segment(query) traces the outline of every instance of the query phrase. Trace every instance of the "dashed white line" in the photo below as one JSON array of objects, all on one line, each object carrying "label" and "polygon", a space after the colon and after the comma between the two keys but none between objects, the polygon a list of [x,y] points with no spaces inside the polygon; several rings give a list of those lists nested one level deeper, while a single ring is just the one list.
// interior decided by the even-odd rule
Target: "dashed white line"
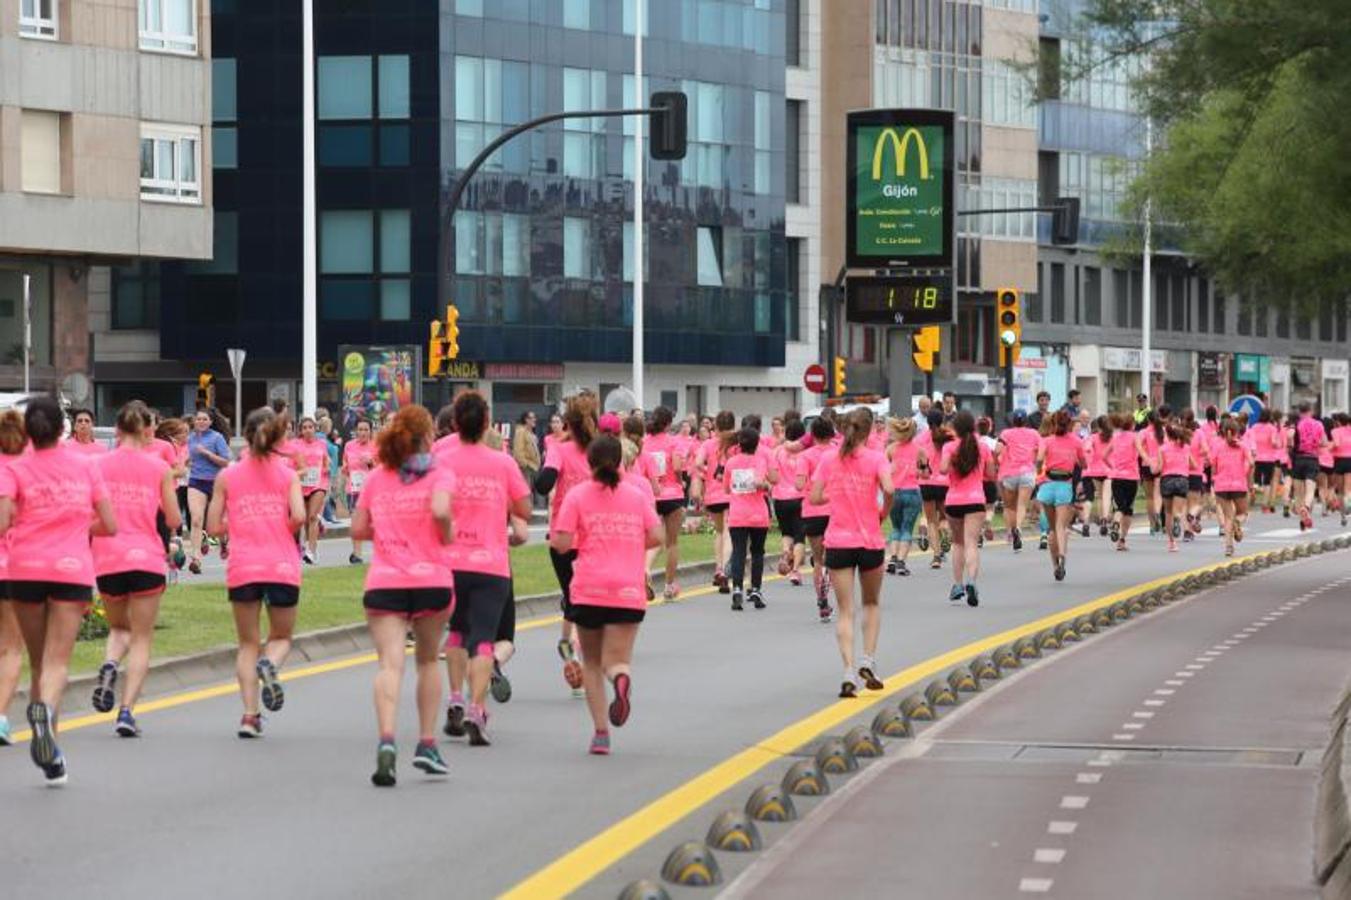
[{"label": "dashed white line", "polygon": [[1148,699],[1143,701],[1143,704],[1147,706],[1154,706],[1156,707],[1165,705],[1166,701],[1161,699]]},{"label": "dashed white line", "polygon": [[1115,741],[1133,741],[1137,735],[1129,733],[1119,733],[1117,734],[1113,734],[1112,739]]},{"label": "dashed white line", "polygon": [[1205,668],[1205,664],[1200,664],[1194,663],[1186,665],[1186,669],[1193,672],[1202,670]]},{"label": "dashed white line", "polygon": [[1020,892],[1029,893],[1044,893],[1049,892],[1053,884],[1053,879],[1029,878],[1024,878],[1020,880],[1019,887]]},{"label": "dashed white line", "polygon": [[[1176,693],[1176,688],[1162,688],[1154,690],[1154,694],[1158,696],[1170,696]],[[1182,682],[1178,682],[1179,686]]]},{"label": "dashed white line", "polygon": [[1067,835],[1074,834],[1077,829],[1077,822],[1062,820],[1054,820],[1049,823],[1048,829],[1048,833],[1059,835]]},{"label": "dashed white line", "polygon": [[1061,797],[1060,808],[1065,809],[1085,809],[1089,803],[1089,797],[1082,795],[1066,795]]},{"label": "dashed white line", "polygon": [[1151,711],[1136,711],[1132,713],[1134,718],[1151,719],[1155,716],[1155,713]]},{"label": "dashed white line", "polygon": [[1191,678],[1197,673],[1193,671],[1179,671],[1174,674],[1180,678]]},{"label": "dashed white line", "polygon": [[1093,767],[1109,767],[1113,764],[1111,759],[1098,759],[1088,760],[1086,764]]},{"label": "dashed white line", "polygon": [[1144,728],[1144,723],[1136,722],[1126,722],[1128,723],[1123,723],[1121,727],[1125,730],[1140,730]]},{"label": "dashed white line", "polygon": [[1039,848],[1034,851],[1034,862],[1045,864],[1059,864],[1066,857],[1067,850],[1058,848]]},{"label": "dashed white line", "polygon": [[1083,784],[1095,784],[1100,782],[1102,777],[1102,773],[1091,773],[1084,772],[1076,774],[1076,783]]}]

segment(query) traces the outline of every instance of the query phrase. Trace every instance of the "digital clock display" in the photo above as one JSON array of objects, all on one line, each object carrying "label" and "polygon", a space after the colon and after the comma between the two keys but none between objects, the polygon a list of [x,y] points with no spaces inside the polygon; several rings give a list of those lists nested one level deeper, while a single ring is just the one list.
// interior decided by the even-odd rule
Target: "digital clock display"
[{"label": "digital clock display", "polygon": [[848,321],[861,324],[877,324],[909,327],[950,324],[956,322],[953,281],[951,275],[930,276],[895,276],[848,278],[846,285],[846,308]]}]

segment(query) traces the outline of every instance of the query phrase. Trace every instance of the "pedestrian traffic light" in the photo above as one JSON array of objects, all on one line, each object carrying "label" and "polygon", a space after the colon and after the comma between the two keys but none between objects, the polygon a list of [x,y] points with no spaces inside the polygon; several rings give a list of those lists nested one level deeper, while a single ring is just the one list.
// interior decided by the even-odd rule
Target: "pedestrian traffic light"
[{"label": "pedestrian traffic light", "polygon": [[834,366],[833,370],[834,380],[834,395],[839,396],[847,393],[846,374],[846,358],[837,356],[833,360]]},{"label": "pedestrian traffic light", "polygon": [[680,160],[685,158],[687,151],[687,130],[688,100],[685,93],[678,91],[659,91],[651,94],[650,107],[657,111],[651,114],[650,158],[661,160]]},{"label": "pedestrian traffic light", "polygon": [[208,408],[214,405],[213,400],[215,381],[215,376],[205,372],[198,375],[198,386],[196,394],[196,405],[198,409]]},{"label": "pedestrian traffic light", "polygon": [[941,347],[941,328],[937,326],[928,326],[912,332],[912,354],[916,367],[926,373],[933,373]]},{"label": "pedestrian traffic light", "polygon": [[459,330],[458,325],[459,312],[456,306],[452,304],[448,304],[446,311],[444,334],[446,359],[453,360],[458,358],[460,349],[458,343]]},{"label": "pedestrian traffic light", "polygon": [[999,361],[1001,366],[1009,365],[1018,361],[1021,350],[1021,305],[1019,291],[1011,286],[996,290],[996,311],[999,345]]}]

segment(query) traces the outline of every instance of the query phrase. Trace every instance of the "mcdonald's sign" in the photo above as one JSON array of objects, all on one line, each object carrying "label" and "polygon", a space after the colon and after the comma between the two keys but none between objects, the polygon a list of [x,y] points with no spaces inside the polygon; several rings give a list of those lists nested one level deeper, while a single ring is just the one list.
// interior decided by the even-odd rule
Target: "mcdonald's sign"
[{"label": "mcdonald's sign", "polygon": [[955,241],[955,199],[953,113],[939,110],[871,110],[849,113],[847,135],[847,264],[853,268],[952,267]]}]

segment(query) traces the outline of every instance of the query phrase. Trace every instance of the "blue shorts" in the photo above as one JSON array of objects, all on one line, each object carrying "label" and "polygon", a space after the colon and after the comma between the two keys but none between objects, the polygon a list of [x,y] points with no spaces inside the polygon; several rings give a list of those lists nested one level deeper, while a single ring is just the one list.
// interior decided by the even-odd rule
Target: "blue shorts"
[{"label": "blue shorts", "polygon": [[1073,483],[1069,481],[1057,481],[1051,480],[1045,482],[1038,488],[1036,498],[1043,506],[1053,507],[1073,504]]}]

